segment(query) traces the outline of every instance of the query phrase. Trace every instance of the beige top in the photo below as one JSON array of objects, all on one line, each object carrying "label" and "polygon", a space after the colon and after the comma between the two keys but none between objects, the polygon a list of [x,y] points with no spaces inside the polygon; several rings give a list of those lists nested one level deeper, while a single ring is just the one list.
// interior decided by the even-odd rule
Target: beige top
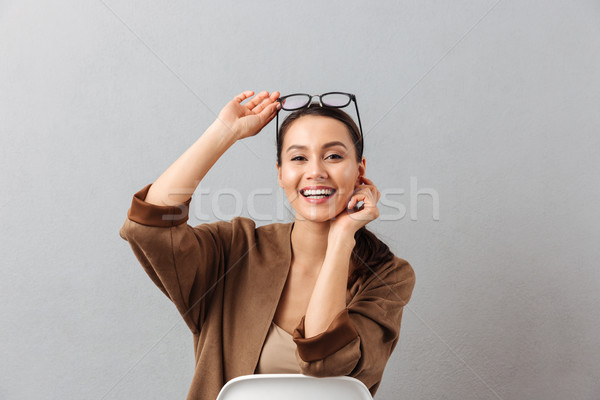
[{"label": "beige top", "polygon": [[255,373],[258,374],[281,373],[291,373],[300,374],[301,370],[295,355],[296,349],[296,345],[293,340],[293,336],[273,322],[272,322],[263,347],[261,353]]}]

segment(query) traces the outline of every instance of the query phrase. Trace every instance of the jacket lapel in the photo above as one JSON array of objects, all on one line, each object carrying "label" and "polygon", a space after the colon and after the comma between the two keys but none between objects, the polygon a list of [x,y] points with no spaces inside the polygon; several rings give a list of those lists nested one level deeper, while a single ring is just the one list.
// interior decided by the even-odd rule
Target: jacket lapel
[{"label": "jacket lapel", "polygon": [[291,248],[291,232],[293,223],[283,224],[278,223],[256,228],[255,244],[241,260],[239,265],[227,274],[223,319],[223,345],[225,377],[226,381],[241,375],[253,374],[257,365],[261,350],[272,321],[290,269],[292,253]]}]

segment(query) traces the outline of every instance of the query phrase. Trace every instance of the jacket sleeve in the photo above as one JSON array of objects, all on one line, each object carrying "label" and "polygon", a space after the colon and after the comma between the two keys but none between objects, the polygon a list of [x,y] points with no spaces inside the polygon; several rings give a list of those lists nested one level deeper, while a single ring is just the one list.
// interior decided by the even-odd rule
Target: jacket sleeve
[{"label": "jacket sleeve", "polygon": [[198,333],[206,316],[213,289],[223,272],[231,241],[231,223],[221,222],[203,224],[193,227],[187,224],[191,199],[179,206],[158,206],[144,201],[151,185],[149,184],[134,195],[127,217],[119,232],[120,236],[129,243],[136,257],[150,278],[174,304],[193,333]]},{"label": "jacket sleeve", "polygon": [[394,261],[387,266],[378,270],[360,285],[356,294],[344,309],[334,319],[325,332],[310,338],[304,338],[304,316],[293,334],[293,339],[297,346],[296,355],[302,374],[319,377],[332,376],[351,376],[361,380],[374,395],[380,384],[385,366],[398,341],[403,309],[410,299],[415,283],[415,274],[410,264],[402,259],[395,257]]}]

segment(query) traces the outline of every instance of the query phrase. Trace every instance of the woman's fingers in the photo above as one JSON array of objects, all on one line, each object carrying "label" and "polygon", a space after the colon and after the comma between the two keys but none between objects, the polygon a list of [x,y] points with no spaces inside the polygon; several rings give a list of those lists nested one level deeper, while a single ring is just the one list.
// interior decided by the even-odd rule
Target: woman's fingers
[{"label": "woman's fingers", "polygon": [[244,105],[246,107],[250,110],[252,110],[262,101],[269,96],[267,91],[262,91],[255,96]]},{"label": "woman's fingers", "polygon": [[275,92],[267,99],[266,99],[253,110],[253,112],[257,113],[265,126],[269,122],[276,116],[279,109],[280,103],[275,100],[279,97],[279,92]]},{"label": "woman's fingers", "polygon": [[362,186],[362,187],[356,189],[350,200],[349,204],[349,208],[353,208],[359,201],[363,201],[364,202],[367,200],[371,200],[366,198],[370,196],[371,196],[371,192],[369,191],[367,187]]},{"label": "woman's fingers", "polygon": [[249,90],[241,93],[234,97],[234,100],[240,103],[247,98],[253,95],[254,93],[253,91]]},{"label": "woman's fingers", "polygon": [[243,105],[247,108],[257,114],[263,110],[269,105],[273,103],[279,96],[279,92],[275,91],[269,95],[268,91],[261,91],[254,97],[245,104]]},{"label": "woman's fingers", "polygon": [[[357,221],[362,221],[363,223],[371,221],[375,219],[379,216],[379,211],[376,204],[373,200],[370,192],[366,191],[366,192],[359,193],[353,196],[348,205],[348,209],[350,210],[350,214],[351,218]],[[363,202],[362,206],[358,210],[354,210],[357,204],[362,201]]]},{"label": "woman's fingers", "polygon": [[374,187],[374,183],[363,175],[362,177],[361,175],[362,180],[367,184],[369,185],[373,185]]},{"label": "woman's fingers", "polygon": [[255,105],[254,107],[250,108],[253,112],[257,114],[260,113],[266,109],[271,105],[274,104],[279,96],[279,92],[275,91],[277,92],[273,92],[270,96],[264,97],[260,103]]},{"label": "woman's fingers", "polygon": [[348,204],[348,209],[353,210],[358,202],[363,201],[363,207],[358,211],[365,215],[367,219],[375,219],[380,215],[376,205],[380,197],[380,193],[370,180],[364,177],[362,177],[363,184],[356,188],[355,192]]},{"label": "woman's fingers", "polygon": [[366,176],[361,176],[361,180],[365,183],[359,188],[368,187],[372,187],[374,190],[376,200],[377,202],[380,198],[381,194],[372,181],[365,177]]},{"label": "woman's fingers", "polygon": [[369,205],[373,205],[377,202],[375,196],[373,192],[367,188],[361,188],[353,195],[349,203],[349,208],[353,208],[359,201],[363,201],[365,204],[369,202]]}]

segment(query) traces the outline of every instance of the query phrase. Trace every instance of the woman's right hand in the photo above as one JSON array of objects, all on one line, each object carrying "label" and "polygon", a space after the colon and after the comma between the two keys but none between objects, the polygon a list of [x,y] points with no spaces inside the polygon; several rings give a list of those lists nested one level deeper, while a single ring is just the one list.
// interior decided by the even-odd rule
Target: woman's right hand
[{"label": "woman's right hand", "polygon": [[245,104],[240,104],[245,100],[253,95],[254,91],[244,91],[232,99],[221,111],[218,116],[218,120],[224,123],[232,132],[238,140],[255,135],[274,118],[278,110],[279,102],[275,101],[279,98],[280,93],[276,91],[270,94],[266,91],[261,92]]}]

